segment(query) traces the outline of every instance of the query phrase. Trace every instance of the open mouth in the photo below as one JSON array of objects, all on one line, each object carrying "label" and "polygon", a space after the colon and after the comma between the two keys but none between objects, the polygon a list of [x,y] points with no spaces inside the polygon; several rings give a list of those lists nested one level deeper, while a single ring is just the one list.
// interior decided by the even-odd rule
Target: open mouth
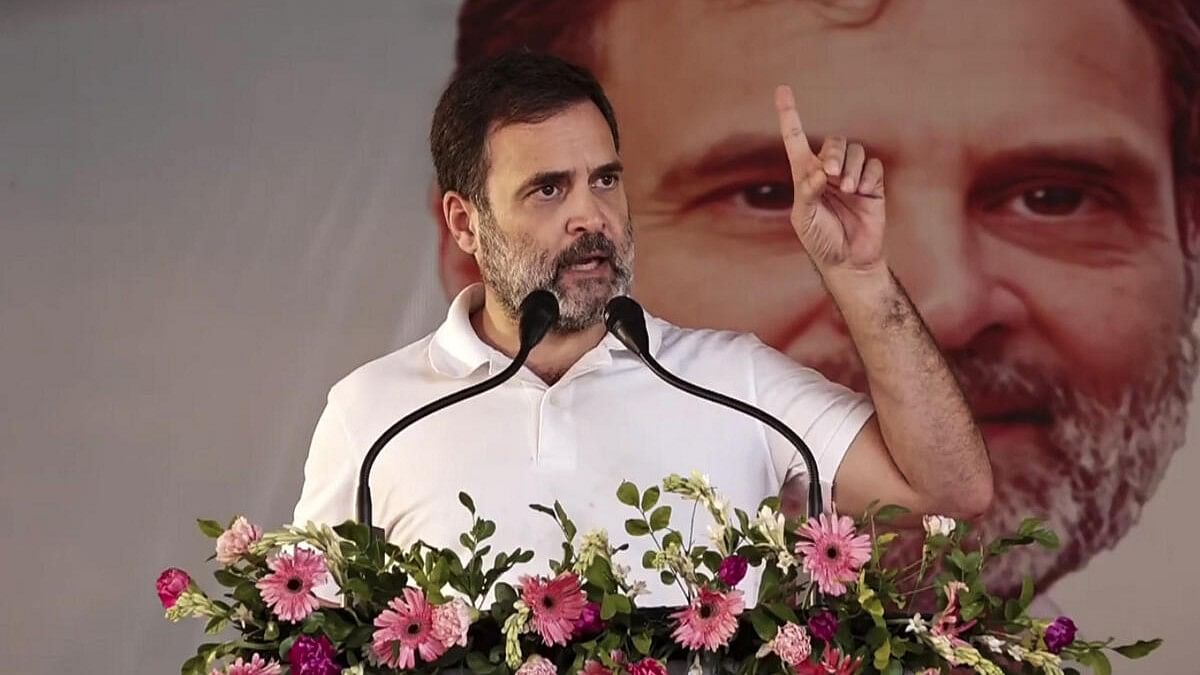
[{"label": "open mouth", "polygon": [[594,271],[609,263],[609,259],[606,255],[600,254],[596,254],[581,257],[566,266],[565,269],[569,271],[582,272]]}]

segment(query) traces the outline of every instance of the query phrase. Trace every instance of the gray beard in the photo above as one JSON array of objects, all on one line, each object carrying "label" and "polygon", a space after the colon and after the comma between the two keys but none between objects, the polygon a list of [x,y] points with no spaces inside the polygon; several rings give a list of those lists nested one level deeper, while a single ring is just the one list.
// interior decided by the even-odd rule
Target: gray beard
[{"label": "gray beard", "polygon": [[[1045,368],[978,356],[946,355],[952,369],[969,402],[995,394],[1020,395],[1047,401],[1051,416],[1048,451],[1041,454],[1044,464],[1031,465],[992,454],[996,493],[992,508],[972,524],[984,541],[1015,532],[1023,519],[1036,516],[1058,535],[1061,545],[1056,551],[1034,546],[1018,547],[987,565],[982,576],[991,591],[1003,595],[1018,594],[1024,577],[1031,576],[1038,591],[1044,591],[1060,577],[1079,568],[1097,553],[1113,547],[1133,526],[1164,475],[1171,456],[1184,443],[1192,385],[1197,373],[1197,338],[1190,331],[1176,340],[1173,350],[1145,372],[1141,379],[1127,386],[1115,403],[1106,403],[1078,392],[1064,373],[1047,373]],[[842,358],[815,362],[814,366],[831,379],[865,392],[865,375],[856,356],[843,354]],[[888,559],[898,563],[919,559],[923,534],[909,533],[892,543]]]},{"label": "gray beard", "polygon": [[[490,213],[482,211],[479,230],[480,248],[477,260],[483,282],[491,289],[507,316],[514,321],[519,321],[521,301],[534,290],[543,289],[551,291],[559,301],[560,318],[551,331],[559,333],[577,332],[603,322],[605,306],[611,298],[629,293],[632,283],[633,239],[631,222],[625,224],[627,246],[622,251],[607,237],[598,233],[589,233],[581,236],[568,248],[553,257],[548,251],[538,250],[532,239],[522,235],[510,237],[503,233]],[[607,254],[613,269],[613,280],[585,279],[568,288],[562,283],[561,274],[577,254],[597,251]]]}]

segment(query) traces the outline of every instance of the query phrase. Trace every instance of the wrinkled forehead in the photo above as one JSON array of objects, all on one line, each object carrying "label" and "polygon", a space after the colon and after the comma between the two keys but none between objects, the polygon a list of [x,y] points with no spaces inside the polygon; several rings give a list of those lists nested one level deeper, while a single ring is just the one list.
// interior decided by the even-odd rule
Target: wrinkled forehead
[{"label": "wrinkled forehead", "polygon": [[491,125],[485,145],[485,158],[488,168],[487,186],[491,197],[493,189],[502,191],[523,183],[533,176],[558,172],[568,172],[584,176],[596,168],[616,161],[617,154],[609,127],[599,109],[589,101],[571,104],[541,120]]},{"label": "wrinkled forehead", "polygon": [[1042,125],[1089,125],[1096,134],[1127,135],[1132,142],[1149,143],[1169,162],[1169,118],[1158,50],[1122,0],[1004,0],[1000,2],[948,0],[891,0],[875,11],[850,11],[857,7],[875,8],[874,2],[848,2],[843,5],[803,0],[728,2],[713,0],[666,0],[639,2],[617,1],[598,28],[598,75],[613,101],[632,148],[633,136],[649,127],[685,129],[687,135],[701,137],[734,127],[771,132],[774,124],[771,91],[779,82],[793,85],[806,126],[817,135],[835,132],[870,140],[882,134],[918,146],[956,135],[993,143],[1007,131]]}]

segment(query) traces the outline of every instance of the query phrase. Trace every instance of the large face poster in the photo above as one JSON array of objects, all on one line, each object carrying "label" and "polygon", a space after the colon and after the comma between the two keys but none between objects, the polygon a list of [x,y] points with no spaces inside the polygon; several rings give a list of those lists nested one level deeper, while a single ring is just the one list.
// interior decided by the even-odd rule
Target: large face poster
[{"label": "large face poster", "polygon": [[0,345],[0,566],[9,581],[0,644],[8,673],[173,672],[203,638],[197,628],[162,622],[152,583],[166,565],[201,567],[212,546],[192,531],[193,518],[244,514],[269,527],[286,521],[299,494],[305,451],[330,386],[354,367],[428,333],[443,318],[448,297],[479,277],[473,261],[459,254],[435,214],[427,134],[437,95],[455,69],[499,51],[522,47],[555,53],[593,69],[615,105],[636,242],[634,293],[652,313],[679,324],[750,331],[797,360],[859,390],[867,386],[847,331],[789,226],[790,182],[770,97],[775,84],[791,84],[810,136],[846,135],[887,163],[888,261],[948,357],[986,434],[997,479],[996,506],[979,523],[994,532],[1029,514],[1047,517],[1063,547],[1016,557],[990,580],[1003,589],[1028,572],[1037,579],[1044,611],[1071,615],[1096,638],[1162,636],[1168,641],[1152,659],[1121,664],[1121,673],[1190,673],[1197,598],[1194,477],[1199,469],[1194,429],[1197,212],[1200,207],[1200,8],[1191,0],[360,0],[56,2],[9,0],[0,11]]},{"label": "large face poster", "polygon": [[[809,136],[844,135],[863,144],[886,163],[888,202],[887,258],[949,360],[985,435],[996,475],[997,503],[978,523],[990,534],[1013,530],[1027,514],[1045,518],[1064,538],[1058,551],[1025,551],[991,571],[997,590],[1016,590],[1027,573],[1044,589],[1119,540],[1135,522],[1183,440],[1195,372],[1197,132],[1197,27],[1183,25],[1184,2],[885,2],[744,2],[690,1],[496,2],[468,0],[460,12],[457,65],[520,46],[557,53],[594,70],[616,108],[637,245],[635,292],[650,311],[681,325],[745,330],[841,383],[866,391],[866,378],[843,321],[789,225],[790,175],[769,102],[775,83],[791,84]],[[449,294],[476,278],[472,262],[445,245],[441,269]]]}]

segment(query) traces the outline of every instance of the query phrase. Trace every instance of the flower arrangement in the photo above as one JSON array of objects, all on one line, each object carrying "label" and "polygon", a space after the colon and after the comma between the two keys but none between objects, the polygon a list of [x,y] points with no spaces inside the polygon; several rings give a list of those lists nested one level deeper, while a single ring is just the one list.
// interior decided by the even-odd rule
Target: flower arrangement
[{"label": "flower arrangement", "polygon": [[[1040,619],[1027,613],[1035,589],[1027,579],[1019,598],[990,596],[980,580],[985,564],[1017,546],[1057,546],[1056,536],[1034,520],[1026,520],[1014,534],[989,543],[972,543],[969,525],[936,515],[924,518],[922,558],[901,569],[884,565],[884,553],[901,533],[883,530],[903,509],[874,507],[859,521],[832,512],[792,522],[783,515],[775,498],[765,500],[753,516],[724,502],[704,476],[670,476],[644,491],[625,481],[615,496],[631,510],[625,534],[654,540],[640,564],[683,593],[687,604],[672,608],[637,607],[647,583],[631,579],[630,568],[602,529],[580,534],[560,504],[531,506],[554,520],[563,533],[562,560],[549,561],[544,573],[508,579],[514,566],[531,563],[533,552],[519,549],[489,556],[496,524],[477,515],[470,496],[458,495],[474,522],[457,551],[417,543],[404,550],[352,521],[333,527],[312,524],[265,533],[240,516],[227,525],[200,519],[200,530],[215,539],[216,581],[227,589],[222,599],[211,598],[183,570],[168,568],[158,579],[157,590],[168,619],[203,618],[213,636],[233,628],[234,639],[203,644],[182,666],[183,675],[357,675],[466,669],[481,675],[665,675],[667,661],[682,660],[691,672],[786,673],[829,675],[974,672],[1076,674],[1075,664],[1102,675],[1111,671],[1109,653],[1138,659],[1159,646],[1158,640],[1121,645],[1080,639],[1070,618]],[[680,499],[708,512],[714,524],[701,544],[672,526],[672,506],[659,503],[663,493]],[[341,601],[323,599],[316,589],[332,581]],[[757,575],[757,592],[749,598],[741,587],[749,572]],[[921,596],[933,599],[932,610],[919,611]]]}]

